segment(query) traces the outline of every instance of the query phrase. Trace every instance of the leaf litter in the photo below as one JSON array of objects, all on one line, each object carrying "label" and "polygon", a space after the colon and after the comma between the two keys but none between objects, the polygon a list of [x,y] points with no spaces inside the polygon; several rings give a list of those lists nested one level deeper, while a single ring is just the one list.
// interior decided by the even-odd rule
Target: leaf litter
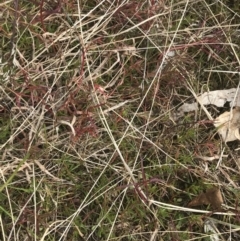
[{"label": "leaf litter", "polygon": [[211,207],[215,210],[220,210],[221,208],[222,203],[223,205],[223,200],[221,192],[219,188],[217,187],[214,187],[207,189],[206,192],[203,192],[193,199],[188,205],[189,207],[193,207],[203,205],[211,205]]},{"label": "leaf litter", "polygon": [[176,113],[173,114],[173,118],[176,120],[183,116],[186,112],[197,111],[199,107],[198,108],[198,103],[202,105],[214,105],[217,107],[223,107],[228,101],[231,108],[236,107],[220,115],[214,120],[214,126],[218,128],[218,132],[222,137],[225,142],[228,142],[236,140],[240,140],[239,128],[240,126],[240,94],[237,88],[232,88],[230,89],[222,90],[218,90],[206,92],[196,98],[198,102],[188,103],[185,103],[177,109]]}]

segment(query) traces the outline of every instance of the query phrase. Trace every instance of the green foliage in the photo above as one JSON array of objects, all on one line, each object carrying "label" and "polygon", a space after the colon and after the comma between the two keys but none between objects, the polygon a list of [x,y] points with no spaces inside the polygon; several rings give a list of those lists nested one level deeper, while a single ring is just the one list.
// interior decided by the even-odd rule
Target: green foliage
[{"label": "green foliage", "polygon": [[6,142],[10,136],[11,134],[10,124],[6,122],[8,121],[3,119],[2,120],[0,119],[0,144],[2,144]]},{"label": "green foliage", "polygon": [[[238,48],[239,15],[236,1],[219,1],[210,4],[206,1],[99,1],[25,1],[1,2],[0,7],[1,16],[0,41],[2,48],[0,63],[0,154],[1,158],[0,227],[4,236],[2,240],[65,240],[200,240],[207,236],[203,231],[203,222],[210,213],[205,214],[197,210],[190,210],[188,204],[193,198],[213,184],[219,186],[224,194],[224,202],[231,207],[226,215],[216,216],[224,229],[230,232],[230,225],[239,223],[236,215],[229,218],[230,209],[236,211],[239,197],[238,186],[238,142],[227,145],[215,133],[213,124],[200,106],[198,112],[189,112],[179,119],[174,118],[177,108],[184,103],[192,103],[200,93],[217,89],[229,89],[238,86],[239,78],[237,72],[240,54]],[[208,111],[214,119],[222,111],[214,106],[206,106]],[[205,157],[213,157],[221,154],[223,159],[218,168],[215,160],[210,161]],[[165,55],[170,49],[172,56]],[[211,208],[202,206],[201,211]]]}]

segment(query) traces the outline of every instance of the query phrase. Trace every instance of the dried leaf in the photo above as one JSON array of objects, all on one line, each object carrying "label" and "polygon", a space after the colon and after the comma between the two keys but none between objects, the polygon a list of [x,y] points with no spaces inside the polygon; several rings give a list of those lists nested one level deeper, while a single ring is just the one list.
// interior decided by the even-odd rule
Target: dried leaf
[{"label": "dried leaf", "polygon": [[240,107],[236,107],[236,108],[232,110],[232,114],[231,112],[225,112],[215,119],[214,126],[217,127],[218,127],[218,132],[222,137],[225,142],[228,142],[240,139],[239,131],[240,123]]},{"label": "dried leaf", "polygon": [[[212,104],[218,107],[223,107],[226,102],[230,102],[230,105],[233,106],[239,106],[240,104],[240,92],[236,92],[239,91],[235,88],[231,88],[233,89],[219,90],[218,90],[207,92],[206,92],[199,97],[199,103],[200,101],[203,105],[207,105]],[[231,102],[235,99],[235,102],[233,103]],[[236,100],[235,97],[235,95],[236,96]]]},{"label": "dried leaf", "polygon": [[219,188],[218,187],[214,187],[209,189],[204,193],[202,193],[192,200],[188,205],[190,207],[198,206],[203,205],[211,205],[213,209],[220,209],[221,207],[222,202],[223,204],[223,199]]},{"label": "dried leaf", "polygon": [[196,98],[198,98],[198,102],[191,103],[185,103],[180,107],[178,108],[176,113],[173,113],[173,118],[176,120],[182,116],[184,116],[184,112],[197,111],[198,109],[198,104],[199,102],[200,103],[205,106],[208,105],[214,105],[218,107],[223,107],[226,102],[229,102],[230,106],[240,106],[240,90],[239,92],[237,88],[233,88],[229,89],[223,90],[218,90],[206,92],[201,95]]}]

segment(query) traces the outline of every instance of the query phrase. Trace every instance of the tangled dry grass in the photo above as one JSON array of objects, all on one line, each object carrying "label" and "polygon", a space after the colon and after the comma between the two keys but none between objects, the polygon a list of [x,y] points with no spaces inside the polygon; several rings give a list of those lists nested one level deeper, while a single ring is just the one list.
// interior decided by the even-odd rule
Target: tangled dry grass
[{"label": "tangled dry grass", "polygon": [[[203,0],[165,1],[143,0],[85,1],[66,0],[50,1],[24,1],[10,0],[0,3],[1,60],[0,73],[0,143],[1,163],[0,167],[1,185],[0,214],[1,240],[190,240],[213,240],[214,236],[205,230],[206,223],[210,222],[219,240],[239,240],[239,220],[239,140],[226,144],[217,133],[212,122],[201,109],[195,113],[191,112],[177,120],[172,117],[182,103],[194,101],[197,95],[209,90],[235,88],[239,83],[239,26],[240,14],[238,1],[214,1],[210,3]],[[195,208],[187,206],[193,198],[212,186],[220,188],[224,203],[220,210],[213,210],[211,206],[200,205]],[[229,107],[218,108],[208,105],[208,111],[215,117]]]}]

